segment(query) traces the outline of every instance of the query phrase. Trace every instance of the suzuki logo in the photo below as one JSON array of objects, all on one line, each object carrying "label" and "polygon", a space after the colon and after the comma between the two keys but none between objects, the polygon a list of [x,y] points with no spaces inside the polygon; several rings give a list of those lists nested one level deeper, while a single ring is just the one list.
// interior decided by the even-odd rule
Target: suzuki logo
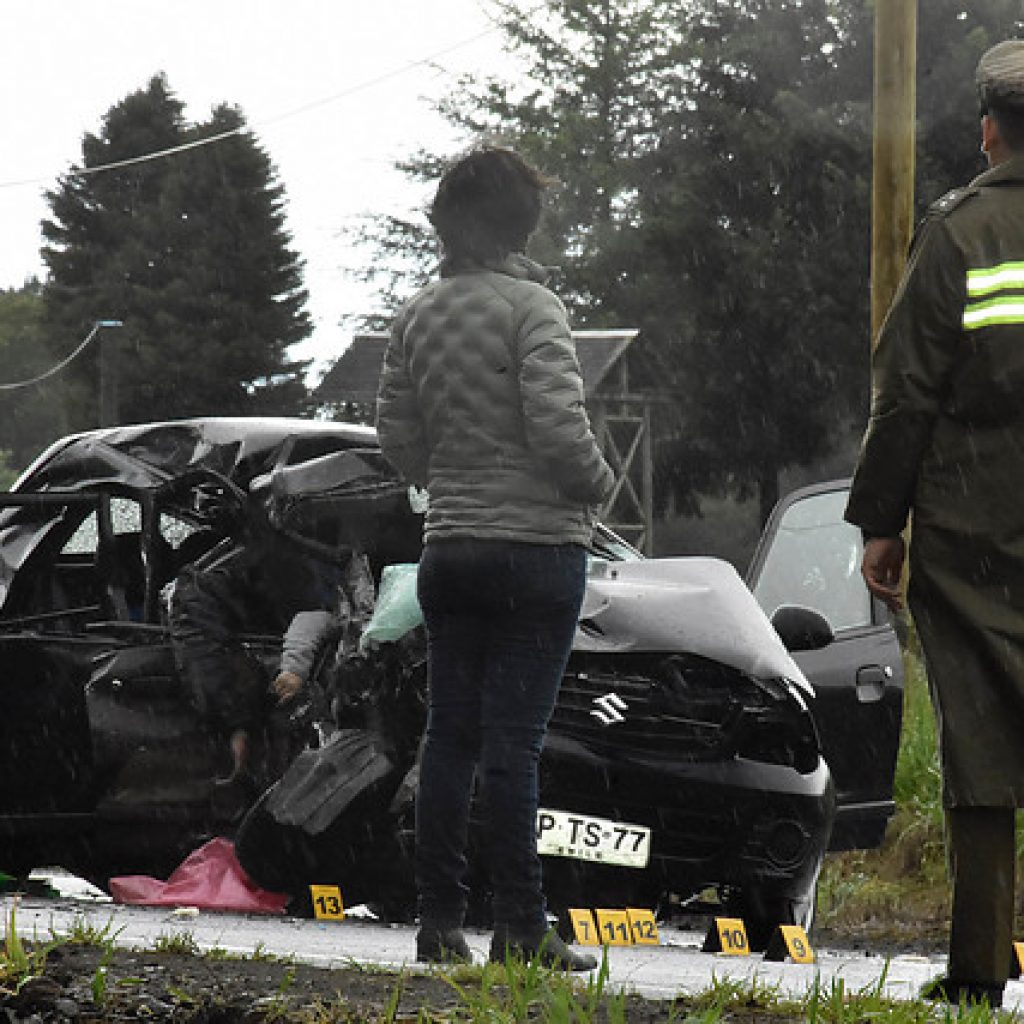
[{"label": "suzuki logo", "polygon": [[589,714],[598,720],[602,725],[607,726],[625,721],[624,713],[628,708],[627,702],[612,691],[593,700],[595,707]]}]

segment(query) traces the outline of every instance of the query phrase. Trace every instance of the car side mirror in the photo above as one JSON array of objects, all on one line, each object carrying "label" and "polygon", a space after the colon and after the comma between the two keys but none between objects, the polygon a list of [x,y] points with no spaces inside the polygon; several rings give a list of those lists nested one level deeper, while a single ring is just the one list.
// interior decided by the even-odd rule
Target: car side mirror
[{"label": "car side mirror", "polygon": [[806,607],[794,605],[781,605],[771,617],[771,622],[789,652],[821,649],[832,643],[835,638],[833,630],[827,619],[818,612]]}]

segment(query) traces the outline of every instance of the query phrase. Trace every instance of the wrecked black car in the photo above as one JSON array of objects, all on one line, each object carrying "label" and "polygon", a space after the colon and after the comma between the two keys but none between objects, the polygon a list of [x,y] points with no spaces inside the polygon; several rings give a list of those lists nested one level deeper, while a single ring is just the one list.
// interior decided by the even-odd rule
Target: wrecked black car
[{"label": "wrecked black car", "polygon": [[[242,864],[262,885],[303,896],[312,883],[338,883],[348,902],[367,901],[395,918],[413,913],[410,860],[418,742],[425,715],[425,657],[412,588],[422,528],[415,498],[383,461],[370,428],[338,423],[279,419],[207,419],[110,428],[62,440],[46,451],[0,501],[0,869],[17,874],[54,861],[100,882],[119,872],[164,875],[214,834],[234,837]],[[744,918],[755,948],[779,922],[810,925],[819,868],[826,850],[878,844],[892,810],[892,783],[902,707],[902,673],[895,634],[858,580],[859,535],[840,520],[845,487],[841,482],[793,495],[776,511],[745,583],[728,563],[709,558],[645,559],[608,529],[597,530],[577,636],[544,751],[538,834],[551,906],[717,906]],[[368,609],[350,599],[310,641],[308,679],[285,701],[271,694],[290,629],[258,599],[235,610],[231,638],[239,675],[252,680],[261,714],[244,785],[231,777],[230,751],[190,686],[168,610],[176,582],[259,544],[286,555],[249,557],[276,594],[300,560],[319,567],[333,588],[356,556],[372,593]],[[486,915],[486,878],[476,878],[480,914]]]}]

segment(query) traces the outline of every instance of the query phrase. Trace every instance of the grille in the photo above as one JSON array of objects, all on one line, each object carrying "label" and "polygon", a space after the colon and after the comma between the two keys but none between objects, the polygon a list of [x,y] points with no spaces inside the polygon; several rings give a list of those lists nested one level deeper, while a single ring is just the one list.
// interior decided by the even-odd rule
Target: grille
[{"label": "grille", "polygon": [[666,754],[681,760],[703,761],[743,754],[765,761],[802,767],[816,751],[812,725],[796,703],[780,687],[776,696],[752,682],[743,672],[704,658],[683,655],[650,659],[619,657],[614,672],[608,668],[608,658],[601,662],[575,657],[565,674],[551,727],[601,753]]}]

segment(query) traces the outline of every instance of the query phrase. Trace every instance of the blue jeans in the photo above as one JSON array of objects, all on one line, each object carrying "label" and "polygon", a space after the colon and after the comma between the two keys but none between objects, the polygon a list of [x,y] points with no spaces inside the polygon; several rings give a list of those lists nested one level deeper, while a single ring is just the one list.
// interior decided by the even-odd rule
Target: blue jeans
[{"label": "blue jeans", "polygon": [[480,774],[484,846],[492,889],[494,921],[524,928],[547,927],[535,830],[538,799],[538,766],[544,737],[571,648],[585,585],[586,557],[584,549],[572,544],[549,546],[490,540],[455,539],[429,542],[425,547],[418,574],[418,595],[426,623],[430,699],[416,808],[416,875],[421,916],[460,925],[467,905],[467,833],[477,767]]}]

